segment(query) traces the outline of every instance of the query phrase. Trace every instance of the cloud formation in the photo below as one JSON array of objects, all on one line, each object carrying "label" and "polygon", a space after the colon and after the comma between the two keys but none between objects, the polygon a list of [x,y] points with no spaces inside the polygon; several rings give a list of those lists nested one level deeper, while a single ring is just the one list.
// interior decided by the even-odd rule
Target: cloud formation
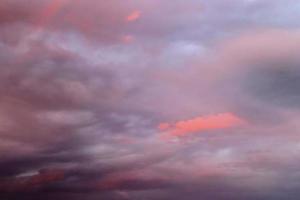
[{"label": "cloud formation", "polygon": [[230,128],[238,126],[244,123],[243,120],[231,113],[223,113],[219,114],[210,116],[199,117],[192,119],[183,121],[179,121],[173,124],[166,123],[162,123],[159,125],[159,129],[163,131],[165,131],[171,136],[176,136],[181,137],[186,135],[193,134],[199,132],[213,130]]},{"label": "cloud formation", "polygon": [[141,12],[139,11],[135,11],[133,12],[129,15],[126,17],[126,20],[129,22],[135,21],[139,19],[141,15]]},{"label": "cloud formation", "polygon": [[[299,195],[299,133],[300,109],[299,82],[300,74],[298,53],[300,49],[299,18],[300,3],[290,0],[255,1],[241,0],[213,0],[209,1],[151,0],[128,1],[120,0],[38,0],[1,0],[0,6],[0,199],[51,200],[70,199],[74,200],[119,199],[141,200],[179,199],[196,200],[200,199],[267,200],[297,199]],[[168,136],[168,140],[162,140],[162,136]]]}]

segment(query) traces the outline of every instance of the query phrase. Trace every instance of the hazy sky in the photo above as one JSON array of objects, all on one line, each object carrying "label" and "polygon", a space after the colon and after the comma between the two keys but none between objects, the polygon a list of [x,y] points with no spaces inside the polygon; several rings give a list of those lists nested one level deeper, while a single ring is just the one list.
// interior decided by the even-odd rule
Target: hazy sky
[{"label": "hazy sky", "polygon": [[300,1],[294,0],[0,0],[0,198],[4,200],[159,200],[298,200],[300,193]]}]

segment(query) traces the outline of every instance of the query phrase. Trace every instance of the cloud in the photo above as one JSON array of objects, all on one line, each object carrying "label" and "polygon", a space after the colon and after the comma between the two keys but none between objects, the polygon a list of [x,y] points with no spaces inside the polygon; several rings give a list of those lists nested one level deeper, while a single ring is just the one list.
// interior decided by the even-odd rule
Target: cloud
[{"label": "cloud", "polygon": [[122,41],[125,43],[130,43],[134,41],[134,36],[130,35],[126,35],[122,37]]},{"label": "cloud", "polygon": [[49,2],[41,12],[40,17],[39,17],[41,21],[37,24],[40,26],[45,26],[49,23],[51,23],[51,20],[57,15],[58,15],[61,10],[71,2],[70,0],[55,0],[51,2]]},{"label": "cloud", "polygon": [[[300,35],[298,30],[271,29],[259,30],[253,31],[249,31],[234,38],[225,41],[217,48],[219,53],[218,69],[224,73],[220,79],[220,86],[222,83],[225,89],[227,97],[232,97],[231,101],[237,103],[233,98],[242,100],[236,105],[243,104],[253,109],[257,106],[262,107],[256,111],[263,109],[275,112],[282,109],[294,109],[299,107],[298,101],[299,97],[297,93],[298,87],[299,71],[298,69],[299,61],[296,54],[299,50]],[[229,79],[233,81],[228,82]]]},{"label": "cloud", "polygon": [[97,189],[102,190],[118,190],[123,189],[128,191],[133,190],[149,190],[166,188],[171,186],[172,184],[166,179],[153,174],[147,174],[147,172],[143,171],[130,171],[132,172],[121,173],[117,173],[109,175],[101,180],[97,184]]},{"label": "cloud", "polygon": [[[42,0],[38,1],[2,0],[0,6],[0,199],[50,199],[95,200],[100,198],[109,200],[130,199],[134,200],[185,199],[189,200],[208,199],[224,200],[229,198],[236,200],[268,199],[272,200],[293,198],[297,199],[299,155],[298,135],[300,115],[299,110],[299,30],[299,4],[291,0],[249,1],[231,0],[227,1],[167,0],[163,1],[153,0],[128,1],[120,0],[101,1],[97,0]],[[158,136],[166,136],[177,142],[166,142]],[[186,138],[183,142],[176,138]]]},{"label": "cloud", "polygon": [[37,175],[21,177],[16,178],[13,180],[4,181],[0,182],[0,186],[1,186],[0,192],[4,193],[10,192],[8,193],[24,192],[28,192],[33,191],[36,189],[44,187],[52,183],[53,183],[64,180],[64,172],[60,170],[41,170]]},{"label": "cloud", "polygon": [[210,116],[199,117],[192,119],[183,121],[179,121],[173,124],[165,123],[161,123],[159,126],[160,129],[167,132],[168,135],[172,136],[176,136],[180,137],[200,132],[212,130],[223,129],[235,127],[240,125],[244,123],[244,120],[243,120],[231,113],[223,113],[219,114]]},{"label": "cloud", "polygon": [[133,12],[129,15],[126,17],[126,20],[129,22],[135,21],[139,19],[141,16],[141,11],[135,11]]}]

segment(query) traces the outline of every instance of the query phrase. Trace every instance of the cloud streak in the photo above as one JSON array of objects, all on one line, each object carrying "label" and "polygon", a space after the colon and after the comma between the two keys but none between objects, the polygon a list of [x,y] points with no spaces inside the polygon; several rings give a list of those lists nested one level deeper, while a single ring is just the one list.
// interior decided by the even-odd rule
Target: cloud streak
[{"label": "cloud streak", "polygon": [[192,119],[181,121],[175,122],[174,124],[166,123],[161,123],[159,126],[159,130],[167,132],[167,135],[179,137],[181,137],[197,133],[198,132],[202,132],[211,130],[215,130],[231,128],[239,126],[245,123],[245,121],[243,120],[231,113],[222,113],[220,114],[208,116],[203,116]]}]

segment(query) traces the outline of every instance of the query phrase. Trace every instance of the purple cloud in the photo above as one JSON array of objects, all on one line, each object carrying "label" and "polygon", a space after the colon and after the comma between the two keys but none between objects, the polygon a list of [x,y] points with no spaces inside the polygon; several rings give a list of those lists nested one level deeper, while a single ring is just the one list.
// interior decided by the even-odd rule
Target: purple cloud
[{"label": "purple cloud", "polygon": [[[168,1],[148,0],[135,1],[57,0],[26,1],[16,0],[2,0],[0,6],[0,199],[88,199],[127,199],[134,200],[147,199],[154,200],[165,199],[266,200],[297,199],[299,155],[298,133],[300,116],[299,109],[299,81],[300,75],[298,53],[300,46],[299,23],[297,19],[300,4],[294,1],[271,0],[261,1],[250,0],[204,1],[188,0],[184,2],[177,0]],[[164,132],[168,135],[185,136],[162,139]]]}]

